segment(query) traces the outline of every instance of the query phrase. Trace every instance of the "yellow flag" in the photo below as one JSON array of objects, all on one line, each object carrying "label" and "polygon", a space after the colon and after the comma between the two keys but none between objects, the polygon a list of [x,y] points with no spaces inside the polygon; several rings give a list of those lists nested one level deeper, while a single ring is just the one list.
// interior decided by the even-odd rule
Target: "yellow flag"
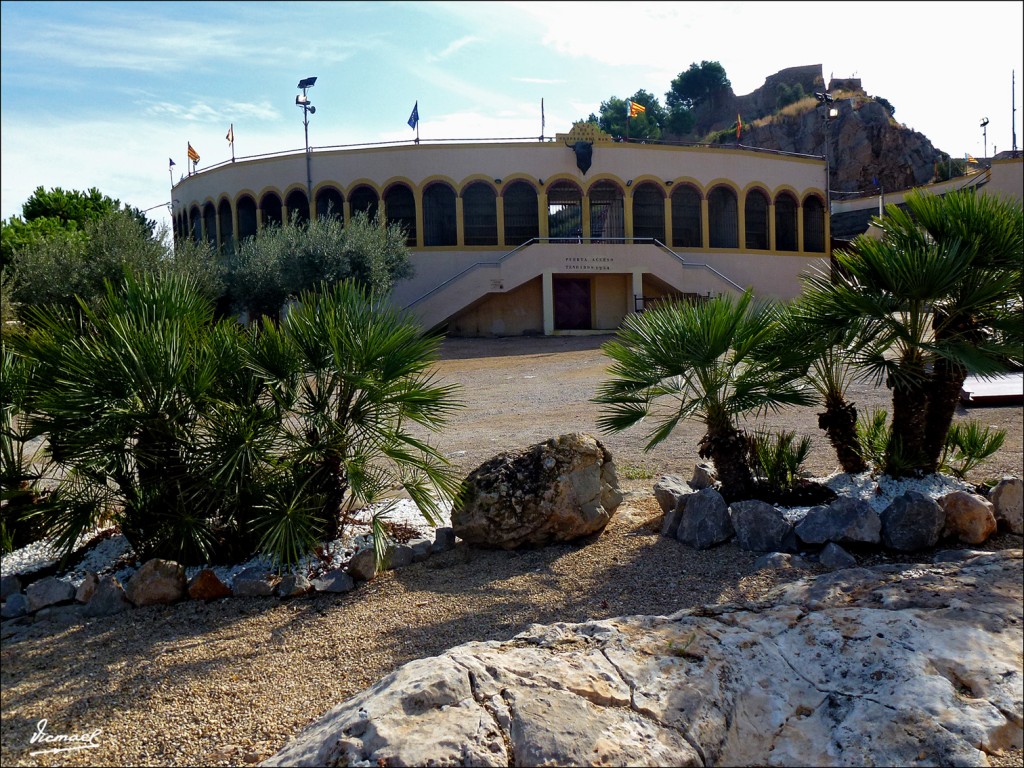
[{"label": "yellow flag", "polygon": [[629,111],[629,118],[635,117],[646,112],[646,107],[629,99],[628,103]]}]

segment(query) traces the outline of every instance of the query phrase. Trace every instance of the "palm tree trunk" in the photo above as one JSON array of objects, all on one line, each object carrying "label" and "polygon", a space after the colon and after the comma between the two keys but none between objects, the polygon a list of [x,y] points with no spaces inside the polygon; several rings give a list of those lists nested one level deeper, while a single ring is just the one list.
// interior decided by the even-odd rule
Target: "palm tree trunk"
[{"label": "palm tree trunk", "polygon": [[744,500],[750,498],[754,483],[748,460],[748,442],[746,436],[740,431],[732,427],[710,430],[702,439],[698,447],[698,453],[701,458],[712,458],[721,484],[721,494],[728,501]]},{"label": "palm tree trunk", "polygon": [[930,395],[926,417],[926,428],[924,441],[925,463],[925,472],[932,473],[937,472],[947,436],[950,429],[966,376],[966,368],[947,360],[938,360],[934,366]]},{"label": "palm tree trunk", "polygon": [[857,411],[854,403],[849,403],[843,398],[826,398],[826,412],[818,414],[818,426],[825,432],[836,453],[844,472],[854,474],[865,472],[869,467],[863,457],[856,429]]},{"label": "palm tree trunk", "polygon": [[929,399],[929,387],[927,383],[908,386],[896,386],[893,390],[893,407],[892,438],[886,452],[886,463],[885,472],[893,477],[901,477],[913,474],[919,470],[925,470],[926,466],[924,449],[927,407]]}]

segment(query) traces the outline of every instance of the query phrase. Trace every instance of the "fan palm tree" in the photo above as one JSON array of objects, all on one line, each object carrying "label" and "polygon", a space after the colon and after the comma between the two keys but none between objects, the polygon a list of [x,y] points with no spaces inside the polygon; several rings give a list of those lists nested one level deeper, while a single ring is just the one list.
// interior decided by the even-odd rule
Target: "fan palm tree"
[{"label": "fan palm tree", "polygon": [[748,442],[738,423],[739,416],[787,406],[811,404],[813,398],[800,381],[799,355],[788,355],[772,342],[780,310],[773,304],[755,304],[749,291],[737,298],[725,296],[694,304],[666,304],[626,319],[615,340],[604,345],[603,351],[614,361],[608,372],[611,378],[601,384],[594,401],[606,406],[597,424],[606,432],[626,430],[651,416],[655,426],[648,434],[647,450],[666,439],[682,419],[701,419],[707,428],[699,446],[700,457],[713,459],[724,494],[729,499],[749,498],[754,482],[748,459]]},{"label": "fan palm tree", "polygon": [[[266,542],[300,542],[316,530],[328,541],[338,536],[345,511],[358,504],[372,504],[393,495],[395,488],[404,489],[430,523],[437,525],[442,506],[456,496],[459,484],[448,461],[409,427],[437,431],[458,406],[455,386],[438,384],[432,372],[441,338],[423,335],[416,324],[352,281],[348,280],[305,293],[278,326],[266,320],[254,342],[250,366],[265,380],[287,418],[282,421],[286,460],[293,469],[292,489],[279,497],[276,509],[257,522]],[[382,516],[374,516],[374,540],[380,556],[387,541]],[[317,501],[304,507],[295,503],[299,496]]]},{"label": "fan palm tree", "polygon": [[856,322],[858,364],[877,382],[884,382],[893,391],[892,439],[887,450],[885,471],[893,475],[936,471],[966,372],[995,374],[1021,362],[1021,295],[1022,223],[1020,206],[986,195],[958,192],[940,198],[913,192],[906,197],[907,211],[889,205],[885,218],[874,220],[884,233],[880,240],[860,235],[850,249],[834,254],[840,268],[834,277],[819,272],[808,277],[804,300],[814,322],[836,333]]},{"label": "fan palm tree", "polygon": [[91,529],[105,515],[112,515],[140,557],[160,556],[201,563],[216,547],[216,523],[229,499],[210,485],[200,458],[206,410],[217,400],[230,401],[234,395],[224,384],[229,376],[237,374],[237,362],[223,353],[230,344],[214,344],[216,336],[238,336],[237,323],[214,321],[212,306],[189,278],[155,275],[128,279],[118,288],[107,282],[106,295],[92,306],[80,301],[77,313],[54,307],[30,309],[32,332],[14,341],[18,353],[34,362],[32,430],[47,435],[48,454],[64,476],[53,498],[46,525],[62,548],[70,552],[77,538]]},{"label": "fan palm tree", "polygon": [[855,404],[847,399],[848,388],[858,375],[855,352],[858,327],[855,321],[840,329],[823,329],[812,320],[813,309],[799,300],[783,306],[776,343],[780,350],[802,350],[807,354],[806,381],[817,394],[825,411],[818,414],[818,425],[825,433],[836,452],[837,458],[844,472],[854,474],[867,471],[869,467],[858,437],[856,428],[858,412]]}]

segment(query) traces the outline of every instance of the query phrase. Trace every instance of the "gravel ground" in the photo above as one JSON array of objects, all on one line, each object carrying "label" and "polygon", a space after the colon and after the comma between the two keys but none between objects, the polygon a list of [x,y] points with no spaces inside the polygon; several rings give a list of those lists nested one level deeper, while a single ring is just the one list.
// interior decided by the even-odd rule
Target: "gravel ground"
[{"label": "gravel ground", "polygon": [[[702,553],[657,535],[661,514],[651,494],[652,479],[665,471],[688,476],[695,461],[699,427],[685,424],[667,444],[644,454],[640,434],[601,436],[615,456],[626,498],[605,532],[586,541],[522,552],[493,552],[464,547],[385,575],[347,595],[320,594],[290,601],[253,598],[144,608],[114,617],[66,627],[52,621],[34,624],[5,639],[0,647],[2,702],[0,761],[4,765],[242,765],[266,758],[333,705],[368,686],[402,664],[471,640],[506,640],[534,623],[571,622],[634,614],[666,614],[690,606],[757,598],[777,584],[807,572],[754,571],[755,556],[730,544]],[[504,448],[519,447],[568,431],[594,432],[595,407],[587,403],[607,364],[598,347],[607,337],[446,341],[439,376],[463,384],[466,407],[436,441],[464,473]],[[1021,407],[979,409],[968,415],[1009,430],[1005,448],[970,477],[974,482],[1004,474],[1021,475]],[[44,717],[50,734],[81,734],[99,730],[96,749],[32,756],[41,747],[30,740]],[[778,426],[817,435],[813,408],[772,417]],[[836,469],[826,443],[820,438],[807,469],[820,476]],[[859,407],[887,406],[887,393],[864,387],[853,394]],[[982,548],[1021,548],[1021,537],[1000,535]],[[1020,750],[992,760],[995,765],[1022,765]]]}]

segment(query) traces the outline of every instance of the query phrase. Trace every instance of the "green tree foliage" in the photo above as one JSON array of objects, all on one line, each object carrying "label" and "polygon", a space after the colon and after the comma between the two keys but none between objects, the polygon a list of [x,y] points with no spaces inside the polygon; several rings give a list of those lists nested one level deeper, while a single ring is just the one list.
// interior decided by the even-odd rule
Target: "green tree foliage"
[{"label": "green tree foliage", "polygon": [[786,106],[801,100],[806,97],[803,87],[799,82],[791,85],[783,83],[777,88],[776,109],[781,110]]},{"label": "green tree foliage", "polygon": [[887,99],[877,96],[873,96],[873,100],[882,105],[888,112],[891,118],[895,113],[895,107]]},{"label": "green tree foliage", "polygon": [[207,298],[216,298],[223,290],[222,269],[207,246],[186,242],[171,250],[168,237],[155,240],[148,226],[132,213],[122,210],[113,210],[98,218],[86,220],[80,228],[54,229],[47,236],[32,240],[19,250],[11,272],[11,299],[21,309],[48,304],[60,304],[66,307],[76,307],[78,297],[90,304],[105,295],[105,281],[120,282],[125,273],[137,274],[179,270],[196,278]]},{"label": "green tree foliage", "polygon": [[123,211],[136,219],[148,232],[150,239],[155,239],[155,223],[139,210],[103,194],[94,187],[84,192],[76,190],[64,190],[58,187],[47,191],[40,185],[23,205],[21,217],[14,216],[0,223],[0,269],[10,263],[17,251],[29,245],[64,232],[83,232],[87,223],[97,221],[112,213]]},{"label": "green tree foliage", "polygon": [[595,123],[606,133],[615,137],[626,137],[627,131],[628,100],[645,106],[646,111],[638,116],[629,118],[628,134],[630,139],[655,141],[661,138],[662,130],[668,119],[668,114],[655,96],[642,89],[626,100],[613,96],[601,104],[599,115],[591,114],[586,121]]},{"label": "green tree foliage", "polygon": [[686,71],[680,73],[671,83],[670,91],[666,93],[666,104],[671,111],[677,108],[691,109],[707,104],[711,106],[715,105],[717,97],[731,88],[731,84],[722,65],[716,61],[703,61],[699,65],[693,62]]},{"label": "green tree foliage", "polygon": [[255,316],[276,316],[287,299],[322,283],[331,284],[350,279],[376,292],[388,292],[397,280],[410,276],[412,271],[404,230],[396,224],[384,226],[379,215],[371,221],[365,213],[356,213],[346,225],[331,217],[283,227],[271,227],[242,242],[229,264],[227,279],[229,296],[236,311],[246,311]]},{"label": "green tree foliage", "polygon": [[882,240],[859,236],[849,249],[834,253],[840,268],[834,276],[819,273],[808,278],[805,294],[810,319],[821,328],[838,330],[858,322],[856,346],[859,367],[892,390],[892,423],[883,470],[893,475],[936,472],[966,374],[990,375],[1020,367],[1024,354],[1024,300],[1022,296],[1022,263],[1024,259],[1024,217],[1020,203],[966,190],[938,196],[917,192],[906,195],[907,210],[888,205],[885,217],[872,221],[883,230]]},{"label": "green tree foliage", "polygon": [[239,559],[261,551],[289,565],[338,533],[343,505],[376,501],[396,487],[403,487],[429,518],[434,519],[443,499],[453,497],[458,485],[444,459],[407,429],[413,424],[436,430],[454,406],[452,387],[435,384],[430,373],[439,340],[421,336],[416,326],[349,281],[301,295],[298,307],[281,324],[247,328],[230,319],[216,320],[211,306],[188,277],[145,275],[128,278],[93,305],[81,304],[78,317],[53,306],[34,309],[33,331],[12,341],[13,349],[36,371],[30,380],[28,428],[47,437],[48,451],[62,480],[38,516],[63,552],[103,518],[116,522],[141,558],[161,556],[189,564]]},{"label": "green tree foliage", "polygon": [[791,405],[807,405],[814,401],[800,380],[799,367],[804,360],[797,354],[788,355],[774,340],[780,309],[772,303],[755,304],[750,291],[736,299],[726,296],[694,304],[669,304],[627,317],[615,340],[604,345],[603,350],[611,359],[610,378],[599,386],[595,401],[605,406],[597,425],[606,432],[626,430],[649,417],[654,421],[647,446],[648,450],[667,438],[681,420],[692,418],[702,420],[707,430],[698,447],[701,458],[712,458],[722,483],[723,493],[730,500],[749,498],[755,486],[749,462],[748,439],[739,426],[739,417]]}]

